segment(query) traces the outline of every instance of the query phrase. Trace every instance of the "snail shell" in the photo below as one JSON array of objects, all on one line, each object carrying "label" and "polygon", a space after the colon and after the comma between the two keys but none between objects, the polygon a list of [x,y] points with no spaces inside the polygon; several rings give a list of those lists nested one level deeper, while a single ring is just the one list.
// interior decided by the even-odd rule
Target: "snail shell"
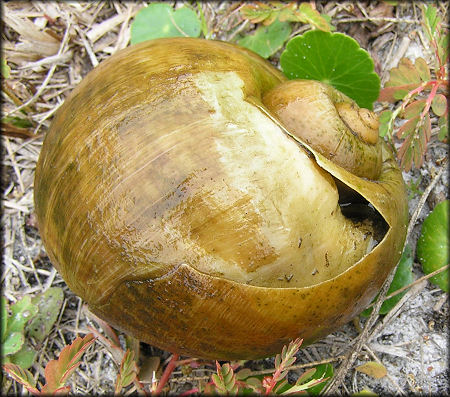
[{"label": "snail shell", "polygon": [[[302,337],[307,344],[337,329],[368,305],[399,258],[405,236],[407,211],[403,179],[388,146],[363,129],[376,117],[362,113],[348,97],[321,83],[306,81],[288,82],[275,67],[250,51],[228,43],[198,39],[178,38],[153,40],[121,50],[90,72],[58,111],[46,137],[35,174],[35,204],[41,235],[50,259],[72,290],[87,302],[92,311],[116,327],[148,343],[170,351],[202,358],[227,359],[257,358],[272,355],[293,338]],[[315,92],[311,95],[295,95],[296,90]],[[320,140],[311,137],[319,131]]]}]

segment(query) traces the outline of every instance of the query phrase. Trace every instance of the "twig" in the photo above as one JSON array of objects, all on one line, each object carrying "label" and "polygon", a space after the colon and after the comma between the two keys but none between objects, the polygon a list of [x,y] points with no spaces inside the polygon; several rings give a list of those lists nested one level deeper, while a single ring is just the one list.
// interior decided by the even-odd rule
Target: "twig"
[{"label": "twig", "polygon": [[334,20],[332,21],[336,24],[343,23],[366,22],[368,21],[373,22],[388,22],[399,23],[416,24],[420,24],[420,21],[413,19],[404,19],[389,17],[372,17],[368,16],[369,17],[352,18],[348,18],[339,20],[339,19]]},{"label": "twig", "polygon": [[[25,108],[36,101],[41,95],[45,89],[53,75],[57,66],[57,62],[51,66],[51,67],[47,74],[45,79],[35,94],[27,101],[18,107],[6,114],[5,117],[7,117],[12,114],[20,110]],[[61,56],[69,38],[69,33],[71,25],[71,21],[69,21],[61,44],[57,54],[57,57]]]},{"label": "twig", "polygon": [[[400,309],[406,301],[416,290],[421,284],[416,285],[408,291],[391,311],[387,314],[382,323],[377,326],[373,332],[369,334],[370,330],[377,320],[380,307],[384,301],[387,292],[389,288],[395,273],[396,266],[391,272],[389,276],[384,283],[377,300],[374,305],[373,310],[368,319],[361,334],[357,337],[353,344],[353,348],[348,354],[341,364],[335,375],[327,386],[323,389],[321,394],[328,394],[333,395],[337,393],[337,389],[343,381],[348,371],[351,367],[356,359],[363,345],[369,342],[371,338],[375,335],[375,330],[378,332],[385,324],[386,317],[397,308]],[[409,239],[412,231],[416,223],[428,196],[439,180],[446,168],[446,161],[444,161],[439,172],[425,190],[422,195],[410,221],[408,227],[405,240],[405,246]]]},{"label": "twig", "polygon": [[[385,297],[385,301],[401,293],[406,290],[423,281],[435,276],[436,275],[448,269],[449,269],[450,265],[448,264],[428,274],[423,276],[411,283],[393,292]],[[374,306],[374,302],[367,307],[368,308],[370,308]]]}]

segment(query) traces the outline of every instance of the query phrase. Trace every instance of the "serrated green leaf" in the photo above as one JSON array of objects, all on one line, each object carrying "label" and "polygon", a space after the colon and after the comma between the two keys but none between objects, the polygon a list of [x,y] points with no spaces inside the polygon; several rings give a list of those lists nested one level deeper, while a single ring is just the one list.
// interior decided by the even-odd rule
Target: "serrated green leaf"
[{"label": "serrated green leaf", "polygon": [[4,370],[15,380],[19,383],[25,386],[25,387],[29,392],[39,396],[39,391],[35,388],[36,382],[32,374],[28,370],[24,369],[19,366],[15,364],[8,363],[3,365]]},{"label": "serrated green leaf", "polygon": [[85,351],[95,340],[93,334],[87,334],[84,338],[78,337],[73,341],[71,345],[65,346],[61,352],[57,360],[53,360],[49,361],[45,368],[45,375],[46,383],[42,389],[42,393],[47,394],[51,394],[60,388],[64,387],[65,383],[79,365],[81,357]]},{"label": "serrated green leaf", "polygon": [[10,357],[10,362],[16,364],[25,369],[27,369],[31,367],[34,361],[37,354],[37,352],[30,346],[26,343],[24,343],[22,347],[19,351],[14,354],[13,353]]},{"label": "serrated green leaf", "polygon": [[441,116],[444,115],[447,110],[447,98],[442,94],[438,94],[433,98],[431,106],[433,111],[437,116]]},{"label": "serrated green leaf", "polygon": [[15,353],[19,351],[24,343],[24,337],[23,333],[19,332],[9,332],[5,340],[2,344],[2,354],[6,356],[6,355],[10,355]]},{"label": "serrated green leaf", "polygon": [[20,300],[14,304],[10,306],[11,316],[8,320],[8,326],[7,333],[18,332],[23,333],[26,324],[36,315],[38,311],[38,307],[33,303],[30,296],[26,295]]},{"label": "serrated green leaf", "polygon": [[41,343],[48,335],[59,314],[60,309],[64,299],[64,297],[62,289],[58,287],[53,287],[31,299],[33,303],[38,308],[37,313],[31,322],[26,328],[27,333]]},{"label": "serrated green leaf", "polygon": [[[448,224],[449,200],[445,200],[437,205],[424,221],[422,227],[421,233],[417,245],[417,257],[422,265],[423,273],[428,274],[439,269],[449,263],[449,239],[448,235],[449,231]],[[449,292],[448,279],[448,270],[447,270],[429,279],[431,282],[437,285],[443,290]]]},{"label": "serrated green leaf", "polygon": [[289,23],[276,20],[271,25],[258,27],[253,35],[248,35],[238,40],[237,43],[241,46],[251,50],[258,54],[264,58],[267,58],[272,55],[281,48],[285,41],[288,39],[291,32],[291,27]]},{"label": "serrated green leaf", "polygon": [[148,40],[159,38],[172,37],[199,37],[201,30],[201,22],[196,13],[188,7],[184,6],[174,11],[170,4],[163,3],[153,3],[142,9],[138,12],[131,26],[131,45]]},{"label": "serrated green leaf", "polygon": [[373,61],[367,52],[359,47],[358,43],[353,39],[341,33],[332,33],[315,30],[293,38],[287,43],[285,51],[281,55],[280,64],[284,74],[290,79],[308,79],[321,81],[331,85],[351,98],[361,107],[372,109],[373,103],[378,97],[380,90],[380,80],[374,69]]}]

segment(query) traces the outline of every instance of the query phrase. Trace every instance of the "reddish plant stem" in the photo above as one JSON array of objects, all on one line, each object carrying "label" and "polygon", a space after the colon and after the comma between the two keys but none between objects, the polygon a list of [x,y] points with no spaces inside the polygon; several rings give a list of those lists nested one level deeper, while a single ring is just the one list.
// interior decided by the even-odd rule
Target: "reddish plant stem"
[{"label": "reddish plant stem", "polygon": [[154,393],[154,395],[159,395],[167,382],[169,379],[174,369],[177,365],[177,361],[179,357],[179,355],[177,354],[173,354],[162,375],[160,380]]},{"label": "reddish plant stem", "polygon": [[421,115],[420,116],[422,120],[428,112],[431,106],[433,100],[436,94],[438,87],[439,87],[439,83],[437,83],[432,86],[432,89],[426,100],[426,104],[423,111]]}]

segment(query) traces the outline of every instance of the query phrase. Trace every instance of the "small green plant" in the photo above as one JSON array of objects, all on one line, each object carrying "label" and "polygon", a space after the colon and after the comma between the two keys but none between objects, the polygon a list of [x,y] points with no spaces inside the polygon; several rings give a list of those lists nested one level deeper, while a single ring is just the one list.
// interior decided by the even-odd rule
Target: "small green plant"
[{"label": "small green plant", "polygon": [[[437,9],[432,5],[422,5],[423,20],[422,26],[430,46],[434,52],[434,78],[426,61],[419,57],[413,63],[407,58],[402,58],[398,66],[390,71],[390,79],[380,93],[379,102],[401,103],[392,110],[386,110],[380,114],[380,135],[392,138],[394,134],[403,141],[398,153],[398,157],[404,170],[409,171],[413,166],[420,169],[431,135],[431,119],[433,115],[437,116],[439,129],[438,138],[442,140],[446,139],[448,135],[448,106],[447,108],[449,86],[447,64],[449,60],[448,43],[449,33],[443,28],[441,19],[437,14]],[[397,118],[403,118],[404,122],[400,127],[395,127],[394,123]]]},{"label": "small green plant", "polygon": [[[446,200],[437,205],[424,221],[422,227],[421,233],[417,245],[417,257],[422,266],[424,273],[428,274],[441,268],[449,264],[449,229],[448,225],[449,215],[448,217],[450,201]],[[437,285],[443,290],[449,292],[449,287],[448,270],[446,270],[430,278],[431,282]]]},{"label": "small green plant", "polygon": [[45,369],[45,379],[46,383],[39,390],[32,374],[27,370],[15,364],[4,364],[3,368],[12,378],[22,385],[32,394],[38,396],[43,396],[66,393],[70,392],[70,386],[65,385],[70,377],[80,364],[81,357],[87,349],[95,340],[93,334],[88,334],[83,338],[77,337],[72,344],[64,347],[60,354],[58,359],[49,361]]},{"label": "small green plant", "polygon": [[272,55],[280,49],[291,34],[291,22],[298,22],[308,24],[313,28],[329,32],[335,28],[330,25],[327,16],[323,16],[308,3],[297,4],[296,2],[292,2],[286,3],[273,1],[268,3],[258,2],[246,4],[240,8],[241,16],[253,23],[262,23],[253,34],[243,36],[237,40],[238,44],[255,52],[265,58],[267,58]]},{"label": "small green plant", "polygon": [[307,370],[299,377],[294,385],[288,383],[286,378],[289,371],[289,367],[294,363],[296,359],[295,355],[298,351],[302,343],[302,339],[298,339],[283,347],[281,354],[277,354],[275,358],[275,370],[272,376],[252,376],[250,369],[244,369],[236,373],[228,362],[222,365],[216,362],[217,373],[212,375],[212,384],[206,391],[221,394],[226,394],[235,395],[239,393],[256,393],[261,395],[278,394],[283,395],[296,393],[301,394],[326,381],[324,372],[317,374],[318,371],[314,368]]},{"label": "small green plant", "polygon": [[8,307],[6,299],[2,296],[2,362],[15,364],[25,369],[31,367],[36,356],[36,351],[30,344],[28,338],[31,337],[38,343],[42,342],[47,336],[57,318],[63,299],[63,293],[60,288],[54,287],[32,298],[31,296],[25,296],[19,301]]},{"label": "small green plant", "polygon": [[335,29],[330,23],[328,15],[321,15],[318,11],[314,9],[310,3],[304,2],[300,3],[294,2],[285,2],[271,1],[269,2],[255,2],[246,4],[240,8],[240,12],[243,18],[247,19],[253,23],[262,23],[266,26],[270,25],[277,20],[281,22],[298,22],[311,25],[313,27],[325,31],[330,31]]}]

